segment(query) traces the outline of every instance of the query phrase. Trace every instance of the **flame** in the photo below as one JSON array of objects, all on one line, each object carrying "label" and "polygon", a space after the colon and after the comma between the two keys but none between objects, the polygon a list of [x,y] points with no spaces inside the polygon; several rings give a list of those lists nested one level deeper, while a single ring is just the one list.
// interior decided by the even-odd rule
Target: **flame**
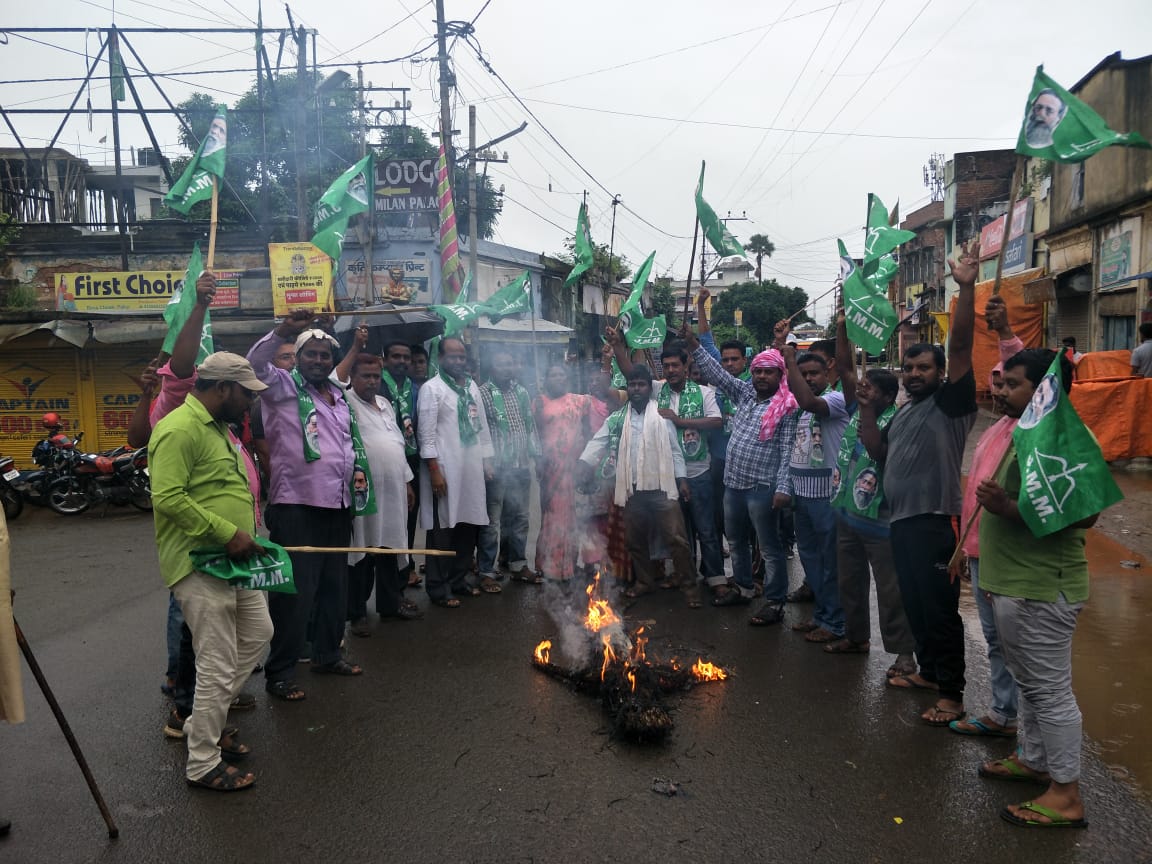
[{"label": "flame", "polygon": [[680,660],[677,656],[673,656],[669,662],[673,670],[678,671],[680,670],[681,666]]},{"label": "flame", "polygon": [[600,676],[602,682],[605,678],[609,666],[615,661],[616,657],[615,653],[608,639],[603,636],[603,654],[604,658]]},{"label": "flame", "polygon": [[633,664],[646,663],[647,661],[645,652],[645,648],[648,638],[641,635],[644,631],[644,627],[640,627],[634,635],[634,642],[630,656],[630,659]]},{"label": "flame", "polygon": [[704,661],[699,657],[697,661],[692,667],[691,672],[694,678],[699,681],[721,681],[727,679],[728,674],[724,669],[709,662]]},{"label": "flame", "polygon": [[626,677],[630,683],[631,688],[631,692],[635,693],[636,687],[636,676],[633,670],[629,668],[626,673]]},{"label": "flame", "polygon": [[618,623],[620,619],[607,601],[603,599],[596,599],[599,592],[600,576],[598,572],[586,590],[589,600],[587,613],[583,623],[585,628],[591,632],[597,633],[606,627]]},{"label": "flame", "polygon": [[536,646],[534,655],[537,662],[544,664],[548,664],[550,659],[550,651],[552,647],[552,640],[543,640]]}]

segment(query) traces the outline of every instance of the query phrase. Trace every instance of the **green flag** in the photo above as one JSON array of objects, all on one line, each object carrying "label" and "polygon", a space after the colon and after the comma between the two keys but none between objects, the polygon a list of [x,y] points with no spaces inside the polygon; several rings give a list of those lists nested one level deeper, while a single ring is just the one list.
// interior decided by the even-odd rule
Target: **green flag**
[{"label": "green flag", "polygon": [[452,337],[463,331],[470,324],[477,319],[482,312],[486,311],[486,307],[479,303],[463,303],[459,304],[443,304],[431,305],[427,307],[445,321],[444,338]]},{"label": "green flag", "polygon": [[594,265],[594,255],[592,242],[590,234],[586,205],[582,202],[578,212],[577,225],[574,240],[574,265],[572,270],[566,278],[564,283],[565,287],[569,287],[578,281],[582,275]]},{"label": "green flag", "polygon": [[1040,65],[1037,70],[1027,104],[1016,148],[1017,153],[1068,163],[1080,162],[1111,145],[1152,148],[1152,144],[1136,132],[1118,133],[1109,128],[1101,116],[1046,75]]},{"label": "green flag", "polygon": [[726,226],[717,216],[715,212],[704,199],[702,194],[705,165],[702,161],[701,171],[695,193],[695,201],[698,219],[708,241],[714,250],[722,256],[744,256],[744,250],[741,244],[729,231]]},{"label": "green flag", "polygon": [[661,315],[650,319],[643,316],[641,301],[654,260],[654,250],[637,271],[633,280],[632,290],[620,309],[618,327],[622,332],[629,347],[634,348],[656,348],[662,346],[666,336],[667,329],[665,317]]},{"label": "green flag", "polygon": [[112,98],[116,101],[125,101],[125,85],[123,59],[117,43],[113,42],[109,49],[109,73]]},{"label": "green flag", "polygon": [[185,215],[189,213],[191,207],[197,203],[211,198],[215,183],[224,176],[226,160],[227,128],[226,107],[219,105],[215,116],[193,159],[165,197],[164,202],[173,209]]},{"label": "green flag", "polygon": [[872,354],[878,354],[883,350],[898,322],[898,316],[888,300],[883,284],[877,285],[867,280],[848,254],[842,241],[838,241],[841,266],[842,289],[847,331],[850,340]]},{"label": "green flag", "polygon": [[[162,350],[171,355],[177,338],[197,303],[195,283],[204,270],[199,241],[194,246],[182,284],[175,289],[170,300],[163,310],[163,318],[169,327],[163,343]],[[209,313],[206,310],[199,348],[196,359],[197,365],[213,351],[213,343]]]},{"label": "green flag", "polygon": [[314,235],[311,239],[312,244],[332,258],[334,270],[340,258],[345,235],[350,217],[369,210],[373,155],[369,153],[337,178],[317,202],[313,220]]},{"label": "green flag", "polygon": [[1094,437],[1079,417],[1063,388],[1059,354],[1057,354],[1012,433],[1022,480],[1018,501],[1020,515],[1035,536],[1044,537],[1100,512],[1123,498]]},{"label": "green flag", "polygon": [[482,313],[488,315],[493,324],[508,316],[529,310],[532,305],[531,284],[529,271],[525,270],[523,274],[497,291],[493,296],[479,304],[482,308]]},{"label": "green flag", "polygon": [[869,192],[867,235],[866,233],[864,259],[866,272],[868,268],[868,264],[893,251],[903,243],[916,238],[915,232],[902,230],[890,225],[888,210],[878,196]]}]

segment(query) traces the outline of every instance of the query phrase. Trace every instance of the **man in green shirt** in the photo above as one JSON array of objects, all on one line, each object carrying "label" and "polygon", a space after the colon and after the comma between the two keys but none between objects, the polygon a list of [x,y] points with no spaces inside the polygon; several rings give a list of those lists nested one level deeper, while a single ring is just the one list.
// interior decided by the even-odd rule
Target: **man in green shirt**
[{"label": "man in green shirt", "polygon": [[227,424],[240,422],[258,393],[266,388],[244,358],[223,351],[208,356],[199,367],[197,384],[184,403],[158,422],[151,436],[149,453],[156,540],[162,577],[178,601],[192,634],[196,657],[196,691],[193,712],[184,725],[189,750],[185,776],[191,785],[223,792],[250,787],[256,778],[222,762],[223,757],[238,759],[249,752],[224,728],[228,707],[256,665],[273,632],[266,602],[257,591],[235,588],[228,582],[195,570],[188,554],[194,549],[220,547],[234,560],[245,560],[263,552],[255,540],[255,510],[242,455],[227,433]]}]

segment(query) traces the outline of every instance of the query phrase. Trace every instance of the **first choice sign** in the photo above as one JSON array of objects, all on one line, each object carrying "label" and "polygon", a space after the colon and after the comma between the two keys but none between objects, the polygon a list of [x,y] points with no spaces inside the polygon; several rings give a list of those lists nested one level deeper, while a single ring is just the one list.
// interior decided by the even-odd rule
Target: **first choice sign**
[{"label": "first choice sign", "polygon": [[436,191],[436,158],[389,160],[374,163],[375,208],[377,212],[434,212],[438,210]]},{"label": "first choice sign", "polygon": [[[183,285],[185,272],[181,271],[92,271],[80,273],[61,273],[56,276],[56,310],[96,313],[118,313],[123,314],[161,312],[171,299],[174,291]],[[239,305],[237,273],[222,273],[217,275],[234,291],[219,292],[211,308],[235,308]]]}]

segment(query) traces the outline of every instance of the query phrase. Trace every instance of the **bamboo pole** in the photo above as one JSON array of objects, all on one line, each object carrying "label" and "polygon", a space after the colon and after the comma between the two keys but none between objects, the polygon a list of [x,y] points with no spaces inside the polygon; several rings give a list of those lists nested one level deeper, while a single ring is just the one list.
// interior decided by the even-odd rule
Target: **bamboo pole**
[{"label": "bamboo pole", "polygon": [[217,177],[213,175],[212,180],[212,188],[209,241],[206,265],[206,269],[211,272],[214,266],[214,260],[218,219],[218,198],[219,182]]},{"label": "bamboo pole", "polygon": [[351,554],[356,553],[386,555],[397,555],[416,554],[434,557],[454,557],[456,553],[450,550],[422,549],[398,549],[375,547],[326,547],[305,545],[303,546],[289,546],[283,547],[287,552],[310,553],[332,553]]}]

